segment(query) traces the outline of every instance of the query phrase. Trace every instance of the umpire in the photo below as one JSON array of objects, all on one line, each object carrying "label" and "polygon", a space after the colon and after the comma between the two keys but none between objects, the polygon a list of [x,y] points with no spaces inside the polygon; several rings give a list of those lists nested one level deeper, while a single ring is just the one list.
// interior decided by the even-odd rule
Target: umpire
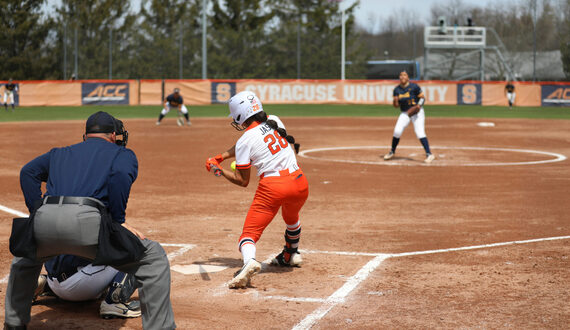
[{"label": "umpire", "polygon": [[[15,219],[10,240],[10,250],[15,256],[12,262],[5,300],[5,329],[25,329],[30,320],[32,300],[43,264],[47,260],[59,254],[71,254],[93,260],[93,264],[108,264],[124,272],[134,274],[139,291],[143,329],[172,329],[176,327],[170,299],[170,273],[169,264],[165,251],[157,242],[146,239],[139,232],[125,224],[125,211],[131,187],[138,175],[138,161],[133,151],[126,148],[128,133],[121,122],[106,112],[99,111],[87,118],[84,142],[61,148],[55,148],[27,163],[21,170],[20,181],[26,204],[30,212],[30,218]],[[46,194],[42,197],[41,182],[46,182]],[[18,231],[20,226],[28,229]]]}]

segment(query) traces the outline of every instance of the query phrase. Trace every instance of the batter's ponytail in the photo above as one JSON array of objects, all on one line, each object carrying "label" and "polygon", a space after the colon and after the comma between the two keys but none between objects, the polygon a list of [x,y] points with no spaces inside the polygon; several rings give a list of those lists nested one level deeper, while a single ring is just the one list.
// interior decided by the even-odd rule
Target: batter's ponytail
[{"label": "batter's ponytail", "polygon": [[289,143],[294,146],[295,152],[297,153],[299,152],[300,144],[296,143],[295,144],[295,139],[292,135],[288,135],[285,129],[278,126],[277,122],[273,120],[267,120],[266,122],[269,127],[277,131],[281,137],[285,138],[288,142]]}]

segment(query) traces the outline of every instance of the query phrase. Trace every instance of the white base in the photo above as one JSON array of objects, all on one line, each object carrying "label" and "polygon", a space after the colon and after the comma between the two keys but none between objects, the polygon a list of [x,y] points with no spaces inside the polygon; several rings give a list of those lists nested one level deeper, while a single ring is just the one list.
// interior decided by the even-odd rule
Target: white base
[{"label": "white base", "polygon": [[171,270],[187,275],[189,274],[210,273],[218,272],[226,269],[229,268],[225,266],[207,265],[192,264],[190,265],[175,265],[171,267]]}]

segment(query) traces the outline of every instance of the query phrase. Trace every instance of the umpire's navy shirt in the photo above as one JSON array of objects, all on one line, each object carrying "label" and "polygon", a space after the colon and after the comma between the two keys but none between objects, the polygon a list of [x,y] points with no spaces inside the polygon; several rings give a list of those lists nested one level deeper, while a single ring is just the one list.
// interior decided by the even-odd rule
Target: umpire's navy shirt
[{"label": "umpire's navy shirt", "polygon": [[133,151],[100,138],[92,137],[81,143],[61,148],[55,148],[27,163],[22,169],[20,175],[20,183],[28,210],[32,212],[35,201],[42,199],[41,183],[46,181],[46,196],[64,196],[93,197],[104,203],[109,209],[114,221],[121,223],[125,222],[125,211],[131,187],[138,175],[138,161]]}]

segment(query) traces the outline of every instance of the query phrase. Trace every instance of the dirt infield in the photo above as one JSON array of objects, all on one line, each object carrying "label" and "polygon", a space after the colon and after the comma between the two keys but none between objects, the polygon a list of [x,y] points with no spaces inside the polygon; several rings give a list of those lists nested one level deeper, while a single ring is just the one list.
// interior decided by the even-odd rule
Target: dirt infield
[{"label": "dirt infield", "polygon": [[[230,147],[240,135],[225,118],[195,118],[192,127],[177,127],[174,118],[168,117],[156,128],[154,120],[128,119],[124,121],[130,133],[129,145],[139,158],[139,177],[132,189],[126,220],[150,238],[165,244],[173,265],[215,265],[229,267],[219,272],[186,275],[172,270],[172,300],[178,328],[257,329],[406,328],[567,328],[570,323],[570,205],[568,197],[570,178],[570,120],[461,119],[427,118],[427,134],[437,160],[426,166],[421,161],[425,158],[411,127],[404,131],[395,160],[385,163],[379,156],[387,152],[396,118],[283,118],[289,132],[300,142],[303,155],[297,158],[309,180],[310,196],[300,216],[303,227],[301,245],[305,264],[299,269],[282,269],[265,265],[249,289],[231,291],[224,285],[241,265],[237,244],[243,221],[257,184],[255,178],[245,190],[205,171],[204,160]],[[26,162],[53,147],[81,142],[84,121],[0,123],[0,205],[21,212],[26,211],[19,185],[19,170]],[[99,301],[75,304],[46,297],[33,306],[30,329],[141,329],[141,320],[101,320],[98,315]],[[258,242],[258,260],[266,261],[282,249],[284,226],[279,214]],[[11,258],[8,245],[12,214],[0,210],[1,290],[4,296]],[[493,122],[495,126],[478,126],[479,122]]]}]

